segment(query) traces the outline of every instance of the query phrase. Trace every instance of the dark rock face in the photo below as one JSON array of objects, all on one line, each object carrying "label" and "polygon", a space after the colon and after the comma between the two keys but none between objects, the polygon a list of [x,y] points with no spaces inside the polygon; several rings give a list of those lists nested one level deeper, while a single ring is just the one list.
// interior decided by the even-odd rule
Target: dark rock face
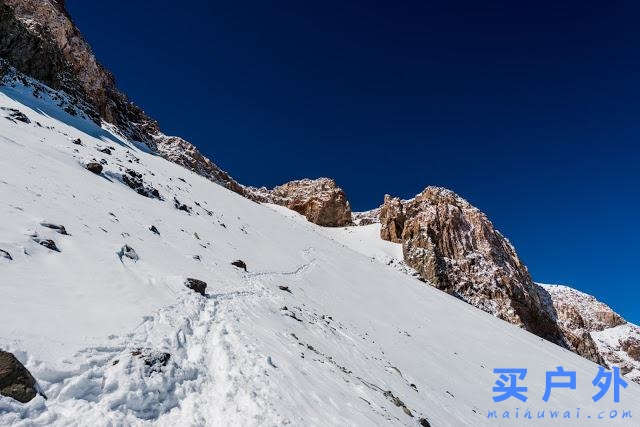
[{"label": "dark rock face", "polygon": [[344,192],[331,178],[319,178],[314,180],[305,179],[288,182],[271,190],[264,188],[246,187],[247,196],[253,200],[264,203],[271,203],[287,207],[305,216],[309,221],[322,226],[337,227],[352,224],[351,208]]},{"label": "dark rock face", "polygon": [[247,271],[247,266],[245,262],[241,260],[237,260],[230,263],[236,267],[243,269],[246,271]]},{"label": "dark rock face", "polygon": [[95,162],[91,162],[86,164],[86,169],[95,174],[99,175],[101,174],[103,170],[103,166],[99,163]]},{"label": "dark rock face", "polygon": [[203,296],[205,296],[206,286],[207,288],[207,283],[203,281],[197,279],[191,278],[187,278],[185,282],[186,287]]},{"label": "dark rock face", "polygon": [[26,403],[33,399],[37,394],[36,381],[30,373],[15,356],[11,353],[0,350],[0,394],[14,399],[22,403]]},{"label": "dark rock face", "polygon": [[509,241],[501,235],[483,213],[449,190],[436,187],[428,187],[412,200],[404,201],[386,196],[384,205],[380,208],[381,230],[381,239],[402,242],[405,262],[416,270],[422,278],[438,288],[458,297],[469,303],[502,319],[522,327],[539,336],[566,347],[565,340],[554,318],[543,308],[537,288]]}]

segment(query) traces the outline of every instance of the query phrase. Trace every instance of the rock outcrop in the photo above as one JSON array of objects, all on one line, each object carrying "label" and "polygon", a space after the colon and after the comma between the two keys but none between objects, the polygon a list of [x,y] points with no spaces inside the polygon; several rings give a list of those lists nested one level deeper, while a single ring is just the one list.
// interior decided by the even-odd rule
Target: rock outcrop
[{"label": "rock outcrop", "polygon": [[[402,244],[405,263],[415,269],[423,280],[487,312],[565,347],[590,360],[604,366],[619,366],[629,379],[640,382],[640,328],[627,322],[609,307],[591,296],[564,286],[539,285],[533,282],[527,269],[508,240],[498,232],[483,213],[450,190],[436,187],[428,187],[413,199],[403,200],[386,195],[383,204],[378,209],[355,215],[359,219],[365,219],[366,223],[379,222],[381,239]],[[371,216],[377,212],[377,220]]]},{"label": "rock outcrop", "polygon": [[542,291],[548,295],[551,308],[564,335],[571,349],[577,353],[601,365],[619,367],[624,375],[636,382],[640,383],[640,327],[627,322],[609,307],[592,296],[563,285],[539,285]]},{"label": "rock outcrop", "polygon": [[351,210],[350,205],[343,190],[331,179],[325,178],[295,180],[276,187],[270,190],[266,188],[245,187],[247,197],[262,203],[271,203],[287,207],[305,216],[309,221],[322,226],[334,227],[347,225],[352,223]]},{"label": "rock outcrop", "polygon": [[380,210],[381,238],[402,243],[405,262],[417,271],[423,279],[434,286],[502,319],[519,326],[560,345],[566,345],[561,332],[553,319],[544,309],[535,285],[526,267],[521,261],[509,241],[497,231],[482,212],[451,191],[437,187],[428,187],[412,200],[403,201],[387,196]]}]

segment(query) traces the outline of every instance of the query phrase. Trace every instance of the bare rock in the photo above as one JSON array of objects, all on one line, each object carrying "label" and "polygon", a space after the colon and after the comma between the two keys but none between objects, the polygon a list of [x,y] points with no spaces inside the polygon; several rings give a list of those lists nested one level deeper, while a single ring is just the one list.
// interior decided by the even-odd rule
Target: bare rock
[{"label": "bare rock", "polygon": [[152,224],[149,228],[150,231],[157,235],[160,235],[160,233],[157,228],[153,225]]},{"label": "bare rock", "polygon": [[95,174],[99,175],[103,172],[103,167],[100,163],[96,162],[90,162],[85,165],[86,169]]},{"label": "bare rock", "polygon": [[207,283],[203,281],[197,279],[191,278],[187,278],[185,282],[186,287],[203,296],[205,296],[206,286],[207,288]]},{"label": "bare rock", "polygon": [[11,353],[0,350],[0,394],[14,399],[22,403],[26,403],[33,399],[37,393],[36,381],[30,373],[18,359]]},{"label": "bare rock", "polygon": [[287,207],[305,216],[309,221],[322,226],[334,227],[347,225],[352,223],[351,210],[350,205],[343,190],[337,186],[334,180],[327,178],[307,179],[292,181],[276,187],[270,190],[265,188],[246,187],[248,197],[258,202],[271,203]]}]

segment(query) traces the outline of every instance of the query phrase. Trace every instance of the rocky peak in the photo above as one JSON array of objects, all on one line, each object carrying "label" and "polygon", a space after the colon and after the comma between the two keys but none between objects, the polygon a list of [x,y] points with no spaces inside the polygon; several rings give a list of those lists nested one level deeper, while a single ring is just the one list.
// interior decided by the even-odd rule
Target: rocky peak
[{"label": "rocky peak", "polygon": [[304,179],[287,182],[272,189],[249,187],[245,187],[246,196],[258,202],[277,204],[293,210],[305,216],[309,221],[322,226],[344,226],[352,223],[351,210],[350,205],[343,190],[332,179],[326,178]]},{"label": "rocky peak", "polygon": [[405,262],[418,271],[422,278],[437,287],[460,298],[473,305],[549,340],[564,345],[562,335],[551,316],[543,310],[539,295],[526,267],[521,261],[509,241],[497,231],[483,213],[452,191],[438,187],[428,187],[412,200],[404,201],[385,196],[385,204],[381,207],[382,239],[402,241]]}]

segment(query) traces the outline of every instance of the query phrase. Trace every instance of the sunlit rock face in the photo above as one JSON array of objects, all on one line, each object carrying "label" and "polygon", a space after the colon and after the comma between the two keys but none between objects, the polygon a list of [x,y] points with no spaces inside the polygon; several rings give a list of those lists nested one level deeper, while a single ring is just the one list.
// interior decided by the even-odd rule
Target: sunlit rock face
[{"label": "sunlit rock face", "polygon": [[309,221],[322,226],[334,227],[347,225],[352,223],[351,208],[344,191],[332,179],[327,178],[305,179],[288,182],[273,189],[246,187],[247,197],[259,202],[277,204],[293,210],[305,216]]}]

